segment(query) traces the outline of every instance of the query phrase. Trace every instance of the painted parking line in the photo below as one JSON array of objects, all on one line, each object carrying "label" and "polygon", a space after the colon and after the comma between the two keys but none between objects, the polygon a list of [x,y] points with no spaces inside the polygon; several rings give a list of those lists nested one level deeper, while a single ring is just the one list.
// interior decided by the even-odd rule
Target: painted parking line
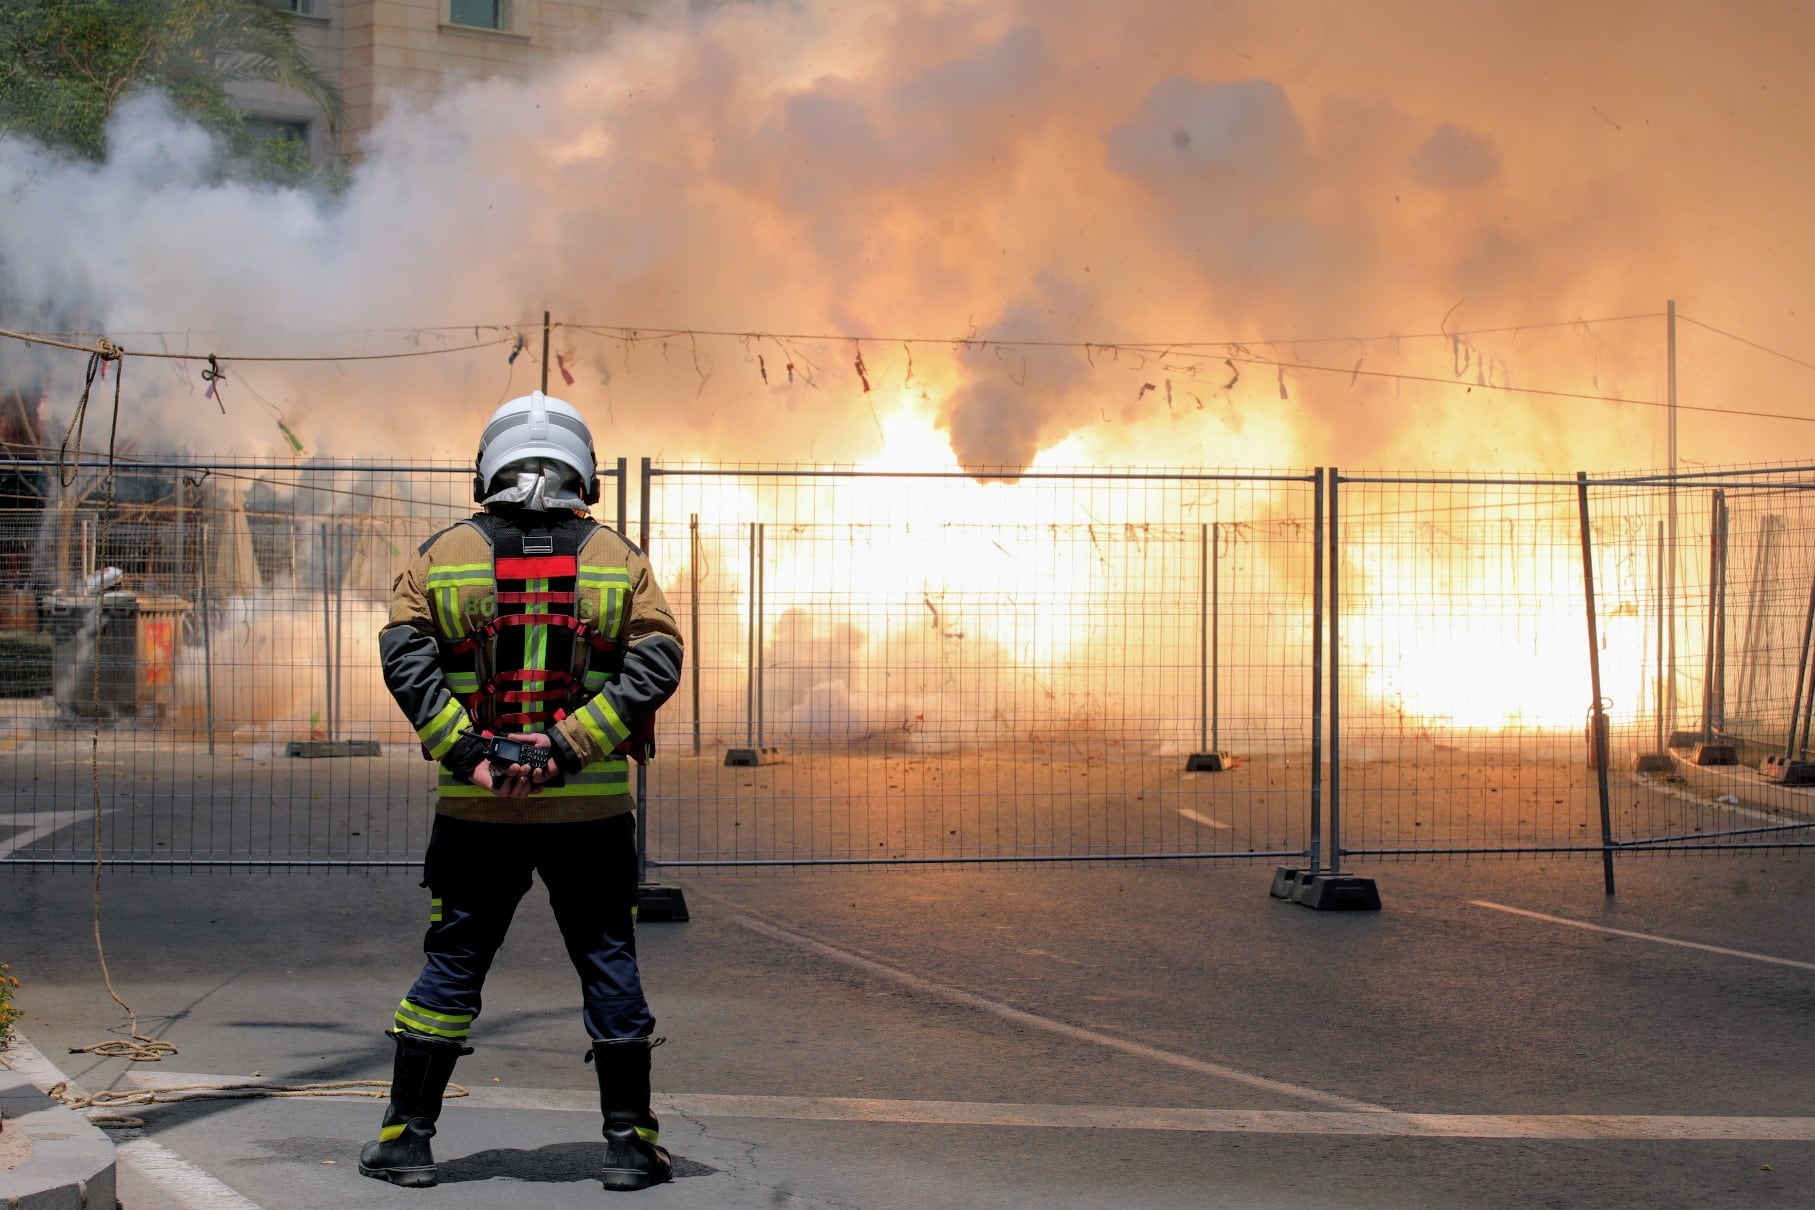
[{"label": "painted parking line", "polygon": [[[919,1125],[1302,1135],[1355,1135],[1440,1138],[1687,1141],[1714,1140],[1815,1141],[1815,1117],[1588,1114],[1440,1114],[1387,1111],[1305,1111],[1014,1103],[656,1092],[652,1103],[658,1114],[701,1120],[732,1118]],[[597,1115],[597,1091],[481,1086],[447,1102],[449,1113],[473,1110],[558,1112]],[[148,1088],[171,1087],[170,1099],[183,1099],[179,1085],[255,1084],[237,1077],[145,1072],[133,1074],[134,1082]]]},{"label": "painted parking line", "polygon": [[1545,922],[1604,934],[1700,951],[1726,956],[1811,971],[1815,971],[1815,963],[1808,962],[1606,926],[1536,912],[1487,901],[1469,901],[1472,905]]},{"label": "painted parking line", "polygon": [[66,811],[0,813],[0,826],[24,827],[24,830],[0,839],[0,860],[6,860],[16,851],[30,846],[59,830],[85,820],[93,820],[92,811]]},{"label": "painted parking line", "polygon": [[1224,830],[1231,830],[1231,825],[1215,819],[1203,816],[1192,810],[1180,808],[1179,814],[1184,817],[1203,826]]},{"label": "painted parking line", "polygon": [[735,915],[730,920],[744,928],[945,1001],[972,1008],[1015,1023],[1130,1054],[1137,1057],[1262,1090],[1315,1102],[1336,1109],[1364,1112],[1381,1111],[1382,1107],[1319,1090],[1281,1081],[1042,1016],[947,985],[941,984],[746,915]]}]

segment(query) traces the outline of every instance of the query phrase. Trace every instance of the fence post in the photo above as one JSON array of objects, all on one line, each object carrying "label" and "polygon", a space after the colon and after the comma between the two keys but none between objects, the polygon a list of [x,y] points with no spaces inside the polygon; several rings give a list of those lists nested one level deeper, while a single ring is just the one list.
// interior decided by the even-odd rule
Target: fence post
[{"label": "fence post", "polygon": [[756,726],[758,667],[758,569],[759,523],[751,522],[749,533],[749,566],[746,584],[747,614],[746,653],[746,744],[753,752],[758,744]]},{"label": "fence post", "polygon": [[[682,888],[650,883],[647,878],[648,769],[646,763],[636,762],[635,810],[637,857],[637,918],[639,922],[684,922],[691,919]],[[653,471],[651,457],[643,456],[640,465],[639,528],[639,545],[646,553],[649,549],[652,525],[651,512]],[[617,463],[620,528],[623,523],[627,493],[627,460],[621,457]],[[697,687],[697,621],[696,617],[695,651],[689,653],[694,663],[695,683]],[[698,713],[696,699],[695,718],[695,752],[698,750]]]},{"label": "fence post", "polygon": [[1200,730],[1198,749],[1187,757],[1187,772],[1221,772],[1234,767],[1235,759],[1220,748],[1220,593],[1218,565],[1220,561],[1220,521],[1199,525],[1199,652]]},{"label": "fence post", "polygon": [[1341,844],[1340,687],[1340,588],[1338,470],[1333,467],[1327,470],[1328,483],[1327,506],[1329,518],[1327,579],[1329,608],[1328,627],[1328,668],[1329,682],[1328,721],[1330,740],[1329,813],[1329,853],[1331,874],[1341,873]]},{"label": "fence post", "polygon": [[332,620],[332,591],[328,582],[328,548],[329,538],[327,524],[324,519],[320,532],[321,538],[320,544],[322,567],[321,583],[323,591],[324,649],[324,696],[322,713],[324,721],[324,739],[332,741],[333,716],[332,705],[334,690]]},{"label": "fence post", "polygon": [[700,545],[698,512],[690,514],[690,546],[689,569],[691,652],[690,667],[693,723],[692,730],[693,754],[698,757],[702,750],[701,697],[700,675],[699,562]]},{"label": "fence post", "polygon": [[203,648],[205,707],[205,723],[207,730],[207,746],[210,757],[215,754],[215,726],[212,666],[210,602],[209,597],[209,526],[206,516],[206,500],[199,530],[200,562],[199,581],[200,608],[199,613]]},{"label": "fence post", "polygon": [[[635,813],[636,817],[637,879],[639,886],[646,881],[647,781],[647,766],[639,760],[636,765]],[[649,537],[650,459],[646,455],[641,462],[641,484],[638,546],[647,554]],[[617,527],[620,534],[627,530],[627,458],[619,457],[617,464]],[[546,354],[542,371],[546,374]],[[547,316],[545,312],[545,344]]]},{"label": "fence post", "polygon": [[1608,727],[1602,691],[1595,593],[1587,473],[1578,471],[1577,489],[1592,699],[1590,718],[1589,741],[1594,755],[1602,836],[1602,851],[1605,895],[1615,895],[1615,885],[1608,771]]}]

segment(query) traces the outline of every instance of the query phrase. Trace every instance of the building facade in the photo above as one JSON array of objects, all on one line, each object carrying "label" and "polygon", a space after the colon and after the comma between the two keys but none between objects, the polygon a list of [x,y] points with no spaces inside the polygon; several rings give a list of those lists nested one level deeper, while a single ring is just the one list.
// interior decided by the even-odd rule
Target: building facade
[{"label": "building facade", "polygon": [[252,130],[302,139],[318,162],[359,156],[365,135],[395,106],[429,99],[469,81],[501,76],[523,80],[571,55],[596,48],[622,27],[685,0],[261,0],[294,15],[299,40],[316,66],[340,85],[346,102],[339,131],[331,130],[322,110],[300,93],[271,84],[241,83],[232,90]]}]

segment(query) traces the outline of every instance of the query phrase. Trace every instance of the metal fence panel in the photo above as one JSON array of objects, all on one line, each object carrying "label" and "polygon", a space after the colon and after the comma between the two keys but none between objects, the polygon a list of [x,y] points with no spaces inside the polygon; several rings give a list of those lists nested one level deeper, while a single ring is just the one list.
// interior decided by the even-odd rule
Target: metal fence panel
[{"label": "metal fence panel", "polygon": [[[1589,498],[1596,545],[1597,582],[1610,597],[1599,610],[1602,627],[1623,628],[1625,642],[1605,641],[1603,658],[1621,671],[1607,692],[1632,704],[1615,712],[1614,775],[1623,788],[1633,782],[1650,792],[1622,797],[1617,838],[1622,850],[1806,846],[1815,842],[1815,773],[1803,731],[1810,691],[1807,642],[1815,597],[1815,476],[1808,468],[1776,467],[1699,471],[1680,475],[1590,479]],[[1793,762],[1788,778],[1761,773],[1770,758]]]},{"label": "metal fence panel", "polygon": [[1571,480],[1337,475],[1332,662],[1337,725],[1331,747],[1339,857],[1371,857],[1524,851],[1600,851],[1594,771],[1586,757],[1585,725],[1590,702],[1576,484]]},{"label": "metal fence panel", "polygon": [[[982,482],[964,475],[644,463],[637,524],[689,644],[685,682],[661,717],[658,758],[643,777],[647,857],[659,866],[1179,859],[1343,859],[1807,845],[1815,813],[1810,731],[1815,679],[1815,471],[1788,466],[1643,477],[1329,476],[1299,472],[1052,471]],[[374,646],[393,576],[416,543],[471,509],[467,466],[167,459],[65,469],[48,460],[0,463],[0,774],[12,797],[0,816],[0,859],[75,866],[94,860],[97,814],[103,861],[205,866],[416,865],[431,813],[432,773],[382,685]],[[1594,761],[1595,673],[1608,732],[1605,770]],[[614,522],[624,529],[629,479],[618,463]],[[1326,779],[1320,673],[1330,644]]]},{"label": "metal fence panel", "polygon": [[[1646,850],[1808,844],[1813,792],[1777,785],[1757,772],[1761,757],[1786,745],[1809,609],[1815,554],[1803,472],[1782,470],[1629,478],[1333,475],[1332,734],[1331,819],[1338,860],[1505,853],[1611,854]],[[1597,713],[1606,738],[1596,746]]]},{"label": "metal fence panel", "polygon": [[[663,755],[650,770],[649,857],[660,865],[1300,856],[1305,852],[1311,733],[1314,476],[1056,472],[991,483],[963,477],[770,468],[652,468],[650,552],[690,641],[689,681],[663,714]],[[1222,748],[1245,763],[1227,774],[1187,771],[1189,757]]]},{"label": "metal fence panel", "polygon": [[394,576],[422,539],[471,511],[471,467],[421,464],[166,460],[70,468],[69,483],[55,463],[10,463],[13,507],[0,514],[0,640],[11,648],[0,666],[0,776],[12,791],[0,852],[16,863],[76,864],[95,859],[94,816],[101,818],[101,855],[106,862],[220,865],[411,865],[419,863],[431,809],[432,773],[382,683],[375,646]]}]

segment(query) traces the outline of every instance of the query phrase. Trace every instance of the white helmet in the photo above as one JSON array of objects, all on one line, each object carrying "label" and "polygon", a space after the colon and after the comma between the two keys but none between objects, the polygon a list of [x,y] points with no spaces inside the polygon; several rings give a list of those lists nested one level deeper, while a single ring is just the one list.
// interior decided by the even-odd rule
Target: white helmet
[{"label": "white helmet", "polygon": [[584,486],[586,503],[596,503],[600,493],[590,430],[578,411],[568,403],[537,391],[502,404],[488,421],[482,433],[476,457],[475,500],[483,500],[496,475],[510,464],[529,459],[548,459],[574,470]]}]

